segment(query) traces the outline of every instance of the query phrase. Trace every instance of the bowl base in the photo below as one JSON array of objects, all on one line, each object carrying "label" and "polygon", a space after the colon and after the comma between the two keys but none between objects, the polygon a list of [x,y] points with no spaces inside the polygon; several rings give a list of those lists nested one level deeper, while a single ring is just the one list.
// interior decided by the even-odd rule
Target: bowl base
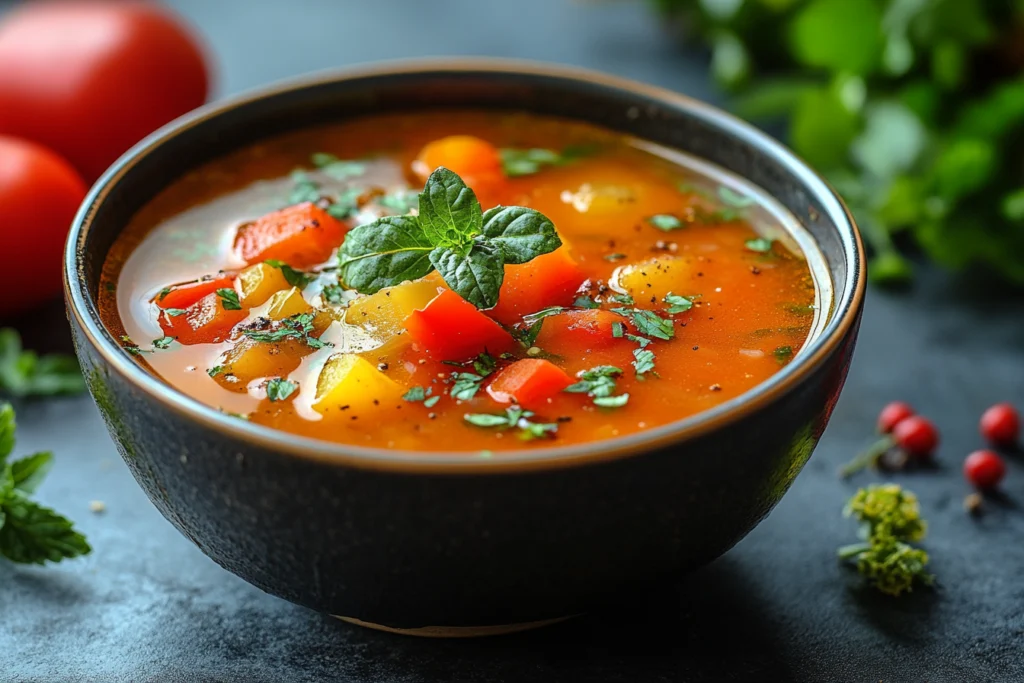
[{"label": "bowl base", "polygon": [[492,636],[509,634],[538,628],[568,620],[578,615],[571,615],[536,621],[487,626],[450,627],[446,626],[429,626],[413,628],[397,628],[369,622],[354,618],[337,615],[331,615],[345,622],[372,629],[403,635],[430,638],[468,638]]}]

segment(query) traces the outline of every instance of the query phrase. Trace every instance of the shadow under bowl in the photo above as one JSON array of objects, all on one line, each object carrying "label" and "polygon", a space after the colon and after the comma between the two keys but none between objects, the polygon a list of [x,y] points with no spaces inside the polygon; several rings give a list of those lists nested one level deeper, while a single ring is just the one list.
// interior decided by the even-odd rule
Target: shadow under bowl
[{"label": "shadow under bowl", "polygon": [[[66,294],[76,349],[100,412],[132,473],[164,516],[217,563],[270,594],[365,624],[429,634],[494,633],[496,627],[544,622],[586,611],[616,592],[679,576],[718,557],[744,536],[775,506],[809,457],[831,414],[847,373],[863,304],[863,250],[851,217],[831,190],[790,152],[750,126],[720,111],[677,94],[581,70],[494,60],[444,60],[375,66],[316,75],[204,108],[155,133],[126,154],[93,188],[72,228],[65,259]],[[833,298],[823,329],[779,374],[744,395],[696,416],[633,436],[570,447],[510,452],[486,460],[457,453],[403,453],[331,444],[289,435],[225,416],[169,387],[137,365],[100,321],[97,300],[104,257],[133,215],[160,190],[191,169],[235,149],[296,128],[379,113],[442,107],[523,111],[585,121],[691,154],[750,180],[786,207],[814,239],[832,282]]]}]

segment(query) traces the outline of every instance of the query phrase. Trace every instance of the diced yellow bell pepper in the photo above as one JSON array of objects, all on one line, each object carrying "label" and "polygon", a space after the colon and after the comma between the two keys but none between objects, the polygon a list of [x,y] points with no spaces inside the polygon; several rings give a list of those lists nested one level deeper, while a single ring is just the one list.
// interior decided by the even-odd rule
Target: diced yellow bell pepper
[{"label": "diced yellow bell pepper", "polygon": [[240,272],[239,277],[241,288],[241,302],[244,307],[250,308],[264,304],[277,292],[287,289],[289,285],[281,270],[265,263],[261,263],[246,268]]},{"label": "diced yellow bell pepper", "polygon": [[371,410],[384,409],[391,409],[400,404],[404,391],[401,385],[390,379],[367,360],[355,354],[340,354],[329,359],[320,373],[318,380],[316,397],[313,408],[325,416],[354,415]]},{"label": "diced yellow bell pepper", "polygon": [[427,278],[383,289],[372,295],[357,299],[350,304],[345,319],[348,324],[363,326],[382,342],[386,342],[404,332],[404,322],[414,310],[422,309],[437,296],[440,288],[439,279]]},{"label": "diced yellow bell pepper", "polygon": [[254,380],[271,377],[284,377],[298,368],[303,358],[313,351],[305,344],[296,340],[286,340],[274,343],[260,342],[243,337],[217,361],[220,370],[213,375],[214,380],[224,388],[241,393],[246,391],[247,385]]},{"label": "diced yellow bell pepper", "polygon": [[692,294],[695,284],[693,280],[694,274],[692,266],[680,257],[660,257],[639,263],[625,266],[618,272],[616,279],[617,284],[634,298],[638,306],[656,308],[660,306],[664,297],[670,293],[685,295]]},{"label": "diced yellow bell pepper", "polygon": [[302,293],[298,288],[294,287],[287,290],[280,291],[272,295],[268,301],[268,307],[267,315],[273,320],[283,320],[301,314],[314,312],[312,306],[303,298]]}]

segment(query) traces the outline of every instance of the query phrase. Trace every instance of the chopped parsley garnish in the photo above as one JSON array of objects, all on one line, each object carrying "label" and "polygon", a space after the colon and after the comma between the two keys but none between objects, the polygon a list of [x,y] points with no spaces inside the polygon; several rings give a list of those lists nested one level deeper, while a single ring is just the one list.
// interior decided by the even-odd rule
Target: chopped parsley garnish
[{"label": "chopped parsley garnish", "polygon": [[617,293],[610,296],[609,299],[610,301],[626,305],[632,305],[635,303],[634,299],[631,295],[622,293]]},{"label": "chopped parsley garnish", "polygon": [[673,294],[670,292],[665,297],[663,301],[669,305],[667,312],[670,314],[676,314],[685,312],[691,309],[693,305],[693,301],[689,298]]},{"label": "chopped parsley garnish", "polygon": [[48,396],[79,393],[85,390],[85,385],[78,363],[74,357],[61,354],[38,355],[33,351],[23,349],[20,335],[13,328],[2,328],[0,332],[0,394],[18,397],[41,396]]},{"label": "chopped parsley garnish", "polygon": [[620,322],[614,322],[612,325],[612,336],[615,338],[621,338],[625,336],[626,332],[626,327],[624,323]]},{"label": "chopped parsley garnish", "polygon": [[423,405],[428,408],[431,408],[439,402],[441,397],[439,395],[435,395],[427,398],[423,401]]},{"label": "chopped parsley garnish", "polygon": [[464,420],[468,423],[478,427],[491,428],[517,428],[521,439],[528,440],[553,437],[556,433],[558,427],[556,423],[540,423],[532,422],[528,419],[533,417],[534,413],[523,409],[518,406],[507,407],[505,414],[464,414]]},{"label": "chopped parsley garnish", "polygon": [[275,343],[291,339],[302,341],[312,349],[321,349],[331,345],[329,342],[324,342],[312,335],[314,328],[313,324],[314,314],[310,313],[301,313],[276,323],[271,329],[249,329],[243,330],[243,335],[255,341],[270,343]]},{"label": "chopped parsley garnish", "polygon": [[15,445],[15,412],[9,404],[0,403],[0,555],[15,563],[38,564],[61,561],[90,553],[91,549],[84,536],[76,531],[71,521],[51,509],[38,504],[30,498],[52,467],[53,457],[51,452],[41,452],[14,460],[8,460]]},{"label": "chopped parsley garnish", "polygon": [[528,326],[524,329],[518,328],[513,328],[513,333],[523,346],[532,347],[540,333],[542,329],[543,320],[547,317],[559,314],[567,310],[566,308],[559,306],[553,306],[523,317],[523,322]]},{"label": "chopped parsley garnish", "polygon": [[325,153],[314,153],[311,158],[312,162],[320,171],[333,178],[339,180],[345,180],[354,177],[362,176],[365,173],[366,167],[364,163],[348,160],[344,160],[339,158],[334,155]]},{"label": "chopped parsley garnish", "polygon": [[788,312],[802,317],[814,315],[816,308],[814,305],[791,304],[786,304],[782,307]]},{"label": "chopped parsley garnish", "polygon": [[658,229],[666,232],[676,230],[684,227],[684,223],[676,216],[669,214],[657,214],[647,218],[646,221],[652,226]]},{"label": "chopped parsley garnish", "polygon": [[156,297],[156,301],[161,301],[174,290],[172,287],[165,287],[159,291]]},{"label": "chopped parsley garnish", "polygon": [[593,398],[593,403],[598,406],[608,408],[615,408],[625,406],[629,399],[629,393],[623,393],[625,394],[603,397],[597,397]]},{"label": "chopped parsley garnish", "polygon": [[365,192],[360,188],[348,188],[332,199],[330,205],[326,208],[326,212],[333,217],[342,220],[349,218],[359,210],[359,199]]},{"label": "chopped parsley garnish", "polygon": [[761,237],[746,240],[744,244],[747,250],[759,253],[767,253],[771,252],[773,244],[773,240]]},{"label": "chopped parsley garnish", "polygon": [[791,360],[794,352],[791,346],[787,345],[778,347],[773,351],[773,355],[780,364],[784,364]]},{"label": "chopped parsley garnish", "polygon": [[321,199],[321,195],[319,185],[309,177],[307,173],[300,170],[295,170],[291,175],[293,186],[288,198],[288,203],[291,205],[309,202],[316,203]]},{"label": "chopped parsley garnish", "polygon": [[177,317],[185,314],[188,312],[184,309],[176,308],[168,308],[163,311],[166,316],[171,317]]},{"label": "chopped parsley garnish", "polygon": [[379,197],[377,203],[382,207],[399,214],[406,214],[418,208],[419,202],[418,193],[413,190],[398,190]]},{"label": "chopped parsley garnish", "polygon": [[645,374],[654,370],[655,366],[655,354],[650,350],[642,347],[634,350],[633,354],[635,359],[632,362],[637,378],[643,378]]},{"label": "chopped parsley garnish", "polygon": [[122,335],[120,338],[122,348],[131,355],[138,356],[147,351],[144,350],[127,335]]},{"label": "chopped parsley garnish", "polygon": [[718,186],[718,196],[725,204],[739,209],[746,208],[755,204],[755,200],[751,197],[743,195],[724,185]]},{"label": "chopped parsley garnish", "polygon": [[165,336],[158,339],[153,340],[152,344],[155,349],[164,350],[168,349],[175,340],[177,338],[170,336]]},{"label": "chopped parsley garnish", "polygon": [[288,398],[298,389],[299,385],[286,379],[280,378],[274,378],[267,381],[266,390],[268,399],[272,402],[284,401]]},{"label": "chopped parsley garnish", "polygon": [[216,290],[216,293],[220,300],[224,310],[242,310],[238,292],[236,290],[229,288],[221,288]]},{"label": "chopped parsley garnish", "polygon": [[207,370],[207,374],[212,378],[216,377],[224,372],[225,368],[221,365],[217,365],[212,367]]},{"label": "chopped parsley garnish", "polygon": [[500,154],[504,173],[509,177],[517,177],[535,174],[545,167],[565,165],[583,157],[595,153],[598,149],[596,145],[573,145],[565,147],[561,152],[543,148],[505,148],[500,150]]},{"label": "chopped parsley garnish", "polygon": [[[264,262],[271,267],[279,269],[288,284],[294,287],[301,289],[308,285],[312,281],[313,277],[307,274],[293,268],[285,262],[274,259],[270,259]],[[237,293],[235,298],[237,299]]]},{"label": "chopped parsley garnish", "polygon": [[420,402],[424,401],[428,394],[429,390],[425,390],[423,386],[413,386],[402,396],[403,400],[411,402]]},{"label": "chopped parsley garnish", "polygon": [[594,404],[603,407],[620,407],[628,401],[628,394],[613,397],[616,387],[616,377],[622,376],[622,370],[616,366],[602,365],[581,372],[576,375],[580,380],[565,389],[568,393],[585,393],[593,399]]},{"label": "chopped parsley garnish", "polygon": [[[484,379],[495,371],[497,364],[496,359],[484,352],[471,363],[475,372],[462,372],[452,374],[454,382],[448,394],[455,400],[467,401],[472,399],[480,389]],[[450,363],[456,365],[463,365],[458,363]]]},{"label": "chopped parsley garnish", "polygon": [[430,175],[419,198],[419,215],[386,216],[349,231],[339,253],[341,278],[348,286],[367,295],[408,280],[419,279],[436,270],[452,290],[480,309],[493,308],[497,303],[506,264],[523,264],[562,245],[549,218],[530,208],[498,206],[483,212],[475,195],[456,174],[444,168],[438,168]]},{"label": "chopped parsley garnish", "polygon": [[323,287],[321,295],[325,302],[329,304],[339,305],[345,303],[346,300],[345,289],[338,284],[330,284]]},{"label": "chopped parsley garnish", "polygon": [[617,307],[610,310],[614,312],[629,318],[640,334],[649,337],[665,340],[673,339],[675,331],[673,321],[661,317],[654,312],[642,309]]},{"label": "chopped parsley garnish", "polygon": [[573,302],[573,306],[578,308],[591,309],[599,308],[600,304],[590,297],[586,296],[580,296]]}]

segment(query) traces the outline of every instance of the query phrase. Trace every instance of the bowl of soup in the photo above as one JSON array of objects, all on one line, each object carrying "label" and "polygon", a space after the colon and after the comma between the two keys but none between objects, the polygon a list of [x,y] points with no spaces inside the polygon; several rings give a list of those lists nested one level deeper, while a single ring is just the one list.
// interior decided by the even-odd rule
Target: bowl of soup
[{"label": "bowl of soup", "polygon": [[123,157],[94,187],[71,230],[65,267],[69,315],[87,382],[122,457],[160,512],[214,561],[270,594],[358,623],[426,635],[468,635],[514,630],[579,614],[626,590],[675,579],[723,554],[769,513],[810,457],[842,389],[864,301],[862,246],[850,215],[825,183],[786,149],[741,121],[685,96],[578,69],[489,60],[444,61],[362,67],[312,76],[206,107],[155,133]]}]

